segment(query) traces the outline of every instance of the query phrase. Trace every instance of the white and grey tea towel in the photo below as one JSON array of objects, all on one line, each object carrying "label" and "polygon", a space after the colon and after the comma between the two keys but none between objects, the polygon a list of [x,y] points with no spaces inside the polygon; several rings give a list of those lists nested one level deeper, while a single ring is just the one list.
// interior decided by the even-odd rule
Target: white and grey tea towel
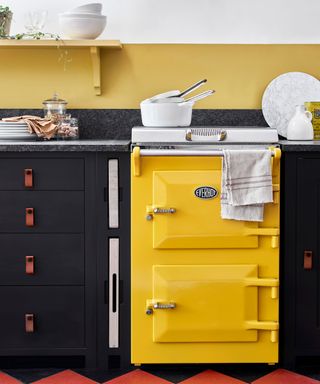
[{"label": "white and grey tea towel", "polygon": [[223,152],[223,161],[221,195],[221,217],[224,219],[229,219],[249,221],[263,221],[264,204],[269,203],[273,201],[271,160],[271,151],[267,149],[225,149]]}]

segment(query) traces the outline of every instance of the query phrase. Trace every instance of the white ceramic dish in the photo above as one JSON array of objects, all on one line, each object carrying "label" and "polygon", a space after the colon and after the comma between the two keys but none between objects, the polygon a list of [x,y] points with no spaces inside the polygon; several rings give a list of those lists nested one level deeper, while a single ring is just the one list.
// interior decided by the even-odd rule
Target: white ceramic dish
[{"label": "white ceramic dish", "polygon": [[31,134],[27,135],[0,135],[0,139],[3,140],[11,139],[11,140],[15,139],[16,140],[21,140],[36,139],[36,135],[32,135]]},{"label": "white ceramic dish", "polygon": [[104,31],[106,24],[106,16],[100,16],[100,18],[96,18],[88,17],[84,18],[74,17],[76,18],[68,17],[61,17],[60,15],[59,22],[61,31],[63,36],[73,39],[94,39],[98,37]]},{"label": "white ceramic dish", "polygon": [[0,121],[0,126],[4,126],[2,125],[9,126],[27,126],[27,124],[25,123],[18,122],[14,122]]},{"label": "white ceramic dish", "polygon": [[8,141],[36,141],[37,139],[38,138],[34,136],[36,135],[30,135],[30,137],[18,137],[16,138],[12,137],[8,137],[4,138],[0,137],[0,141],[2,142],[3,140],[3,142]]},{"label": "white ceramic dish", "polygon": [[192,117],[192,108],[194,104],[193,102],[177,103],[176,102],[170,103],[163,103],[143,101],[140,105],[141,111],[142,122],[144,126],[153,127],[183,127],[190,126]]},{"label": "white ceramic dish", "polygon": [[104,19],[106,16],[98,14],[82,13],[61,13],[63,14],[59,14],[59,18],[72,19],[76,19],[74,18],[81,19],[86,19],[90,18],[97,19]]},{"label": "white ceramic dish", "polygon": [[308,74],[300,72],[289,72],[279,76],[270,82],[263,95],[262,102],[262,109],[264,117],[269,126],[276,129],[281,136],[287,137],[287,128],[290,120],[294,114],[296,105],[302,105],[308,101],[320,101],[320,81],[314,77]]},{"label": "white ceramic dish", "polygon": [[101,14],[102,8],[102,3],[89,3],[72,9],[70,12],[81,13],[90,13]]},{"label": "white ceramic dish", "polygon": [[7,129],[0,129],[0,134],[16,133],[27,133],[30,132],[26,129],[21,130]]},{"label": "white ceramic dish", "polygon": [[6,131],[10,132],[15,131],[25,132],[29,129],[26,127],[10,127],[2,126],[1,128],[0,126],[0,130],[1,132]]}]

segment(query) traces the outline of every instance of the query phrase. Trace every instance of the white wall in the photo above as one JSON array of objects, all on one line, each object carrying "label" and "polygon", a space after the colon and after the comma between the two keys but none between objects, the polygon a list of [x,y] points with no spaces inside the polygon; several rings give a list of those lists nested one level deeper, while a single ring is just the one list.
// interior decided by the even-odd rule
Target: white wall
[{"label": "white wall", "polygon": [[[104,5],[104,12],[108,17],[108,24],[104,33],[100,38],[113,39],[119,39],[125,43],[320,43],[320,0],[173,0],[100,0]],[[59,33],[58,13],[68,10],[77,5],[86,4],[85,0],[5,0],[0,3],[10,6],[14,13],[14,20],[11,33],[24,32],[25,14],[28,10],[45,9],[49,10],[49,15],[45,30],[54,33]]]}]

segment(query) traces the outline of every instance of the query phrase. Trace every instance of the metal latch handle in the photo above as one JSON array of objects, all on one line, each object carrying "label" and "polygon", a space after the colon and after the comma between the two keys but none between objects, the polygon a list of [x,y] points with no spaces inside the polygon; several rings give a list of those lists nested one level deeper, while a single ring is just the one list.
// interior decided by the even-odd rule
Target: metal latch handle
[{"label": "metal latch handle", "polygon": [[174,208],[154,208],[153,211],[154,214],[168,214],[166,213],[172,214],[176,212],[176,209]]},{"label": "metal latch handle", "polygon": [[153,310],[159,310],[175,309],[176,307],[176,303],[174,302],[163,302],[152,299],[153,300],[147,300],[146,307],[146,313],[147,315],[151,315],[153,314]]},{"label": "metal latch handle", "polygon": [[176,308],[176,304],[172,302],[168,303],[162,303],[156,302],[158,303],[154,303],[153,306],[154,309],[172,309]]}]

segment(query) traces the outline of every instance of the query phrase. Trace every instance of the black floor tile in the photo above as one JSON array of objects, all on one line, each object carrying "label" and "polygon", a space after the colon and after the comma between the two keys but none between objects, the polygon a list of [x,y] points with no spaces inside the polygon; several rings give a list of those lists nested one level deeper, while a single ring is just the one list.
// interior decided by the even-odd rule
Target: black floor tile
[{"label": "black floor tile", "polygon": [[163,366],[155,365],[144,365],[140,368],[143,370],[154,375],[162,378],[173,383],[178,383],[191,377],[201,372],[207,368],[197,365],[191,365],[187,366],[183,365],[167,365]]},{"label": "black floor tile", "polygon": [[224,374],[243,381],[250,383],[255,380],[273,371],[279,367],[275,365],[270,366],[266,364],[215,364],[210,366],[210,370],[211,369]]},{"label": "black floor tile", "polygon": [[2,371],[22,382],[24,384],[28,384],[46,377],[50,376],[63,370],[65,369],[63,369],[47,368],[49,369],[42,368],[38,369],[34,368],[30,369],[2,369]]},{"label": "black floor tile", "polygon": [[74,371],[90,379],[98,382],[99,383],[103,383],[107,381],[127,373],[137,368],[133,367],[131,368],[133,369],[127,368],[129,369],[116,370],[118,369],[106,370],[84,369],[71,369]]}]

